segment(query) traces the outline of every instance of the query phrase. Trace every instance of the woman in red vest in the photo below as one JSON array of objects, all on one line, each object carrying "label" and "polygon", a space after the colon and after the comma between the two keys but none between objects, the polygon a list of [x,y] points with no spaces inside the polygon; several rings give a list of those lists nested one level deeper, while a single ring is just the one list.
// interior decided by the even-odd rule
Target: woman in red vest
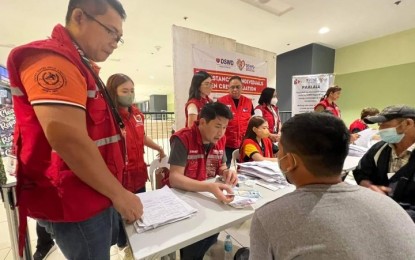
[{"label": "woman in red vest", "polygon": [[261,93],[260,97],[258,101],[259,105],[255,109],[255,115],[263,117],[267,121],[270,130],[270,134],[269,138],[274,142],[278,142],[279,140],[281,126],[281,122],[278,108],[276,105],[278,101],[274,88],[266,87]]},{"label": "woman in red vest", "polygon": [[240,162],[257,161],[261,161],[265,160],[278,162],[278,158],[273,158],[273,145],[270,139],[268,138],[270,133],[268,126],[268,122],[262,117],[258,116],[253,116],[249,121],[246,133],[241,145],[240,152]]},{"label": "woman in red vest", "polygon": [[[130,77],[123,74],[114,74],[108,78],[106,86],[110,96],[116,108],[117,108],[125,126],[124,130],[127,150],[127,158],[122,183],[125,188],[134,193],[139,193],[147,191],[145,185],[148,178],[147,171],[147,165],[144,159],[144,146],[149,147],[159,152],[158,156],[160,159],[166,156],[162,147],[154,142],[151,138],[145,135],[144,124],[144,116],[139,109],[133,105],[134,97],[134,84]],[[120,228],[120,231],[117,244],[119,248],[125,248],[127,244],[126,236],[123,228]],[[129,254],[130,250],[128,248],[124,253]]]},{"label": "woman in red vest", "polygon": [[193,75],[191,85],[189,91],[189,96],[188,101],[185,106],[185,110],[186,122],[185,127],[192,127],[193,122],[200,119],[200,112],[202,108],[205,104],[213,102],[209,97],[210,92],[211,93],[213,85],[212,80],[212,76],[208,73],[204,71],[200,71]]},{"label": "woman in red vest", "polygon": [[338,106],[337,106],[335,102],[339,99],[341,92],[342,89],[338,86],[334,86],[328,88],[325,95],[321,98],[320,102],[314,107],[314,111],[317,112],[321,112],[325,110],[336,116],[340,118],[341,116],[340,110]]}]

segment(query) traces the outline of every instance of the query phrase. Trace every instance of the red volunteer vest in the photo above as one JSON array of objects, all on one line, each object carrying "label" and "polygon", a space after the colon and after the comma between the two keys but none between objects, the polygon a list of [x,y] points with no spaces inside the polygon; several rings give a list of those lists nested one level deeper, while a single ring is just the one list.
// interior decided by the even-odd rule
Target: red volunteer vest
[{"label": "red volunteer vest", "polygon": [[268,138],[263,138],[262,141],[264,145],[265,151],[266,152],[262,152],[262,150],[258,143],[256,141],[249,138],[245,139],[244,138],[241,148],[240,159],[239,157],[240,162],[246,162],[253,161],[250,157],[249,160],[246,160],[244,150],[246,145],[251,144],[255,146],[258,151],[263,157],[267,157],[269,158],[273,157],[272,143],[270,139]]},{"label": "red volunteer vest", "polygon": [[144,140],[145,136],[144,123],[144,115],[135,106],[131,106],[131,113],[123,109],[119,109],[120,114],[125,125],[127,146],[127,157],[128,159],[126,169],[124,173],[123,182],[123,186],[131,192],[135,192],[140,189],[144,187],[146,182],[148,178],[147,171],[147,166],[144,160]]},{"label": "red volunteer vest", "polygon": [[[201,135],[198,127],[200,122],[196,121],[191,128],[184,128],[175,133],[170,140],[175,137],[179,138],[187,150],[187,163],[185,169],[185,176],[196,180],[203,181],[214,176],[219,175],[219,169],[222,164],[222,158],[223,158],[226,140],[226,136],[223,136],[210,150],[208,154],[205,153]],[[164,177],[163,184],[170,186],[168,182],[168,177]]]},{"label": "red volunteer vest", "polygon": [[364,120],[358,119],[356,120],[350,125],[349,129],[350,133],[356,133],[364,130],[368,128],[368,126],[362,121]]},{"label": "red volunteer vest", "polygon": [[274,127],[278,127],[281,121],[279,115],[279,110],[277,106],[271,105],[271,106],[274,110],[278,118],[276,122],[274,116],[274,115],[271,110],[270,110],[266,104],[262,104],[264,105],[259,105],[254,109],[260,109],[262,112],[262,116],[268,123],[269,128],[271,133],[279,133],[280,129],[278,129],[274,130]]},{"label": "red volunteer vest", "polygon": [[201,110],[205,104],[213,102],[209,97],[204,98],[202,97],[199,99],[193,98],[188,101],[185,105],[185,116],[186,118],[185,123],[185,127],[187,127],[188,123],[188,110],[187,112],[188,105],[192,103],[195,104],[198,110],[198,114],[197,119],[198,121],[200,118],[200,114]]},{"label": "red volunteer vest", "polygon": [[40,52],[49,51],[62,55],[75,65],[84,76],[87,83],[88,95],[86,110],[86,116],[87,130],[90,137],[96,144],[110,171],[121,181],[124,165],[120,132],[113,119],[110,110],[101,94],[97,89],[93,76],[88,69],[82,62],[79,54],[65,28],[57,24],[52,33],[52,38],[34,42],[15,48],[9,55],[7,66],[9,73],[16,120],[14,137],[15,149],[18,165],[16,170],[17,184],[16,190],[20,216],[20,254],[24,243],[26,228],[26,216],[57,222],[74,222],[86,220],[92,217],[111,206],[111,201],[106,197],[96,191],[79,179],[69,168],[57,153],[53,151],[46,138],[29,101],[25,90],[20,79],[20,67],[27,56]]},{"label": "red volunteer vest", "polygon": [[218,101],[228,106],[228,108],[232,111],[233,119],[229,121],[226,131],[226,147],[233,148],[239,148],[242,140],[245,134],[248,124],[250,118],[252,114],[252,100],[242,95],[241,95],[239,99],[238,107],[236,107],[231,95],[229,94],[218,99]]},{"label": "red volunteer vest", "polygon": [[321,105],[325,108],[323,109],[330,111],[334,115],[340,118],[341,117],[341,113],[339,107],[333,102],[331,105],[329,102],[326,98],[318,103],[314,108],[314,110],[317,106]]}]

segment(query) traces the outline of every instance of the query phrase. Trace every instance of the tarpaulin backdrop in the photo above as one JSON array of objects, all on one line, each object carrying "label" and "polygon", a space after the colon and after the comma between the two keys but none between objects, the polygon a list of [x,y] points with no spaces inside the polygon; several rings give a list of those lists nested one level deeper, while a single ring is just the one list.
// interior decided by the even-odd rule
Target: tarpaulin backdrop
[{"label": "tarpaulin backdrop", "polygon": [[234,52],[211,48],[206,46],[198,45],[193,45],[192,51],[193,63],[193,72],[196,73],[197,71],[204,70],[213,76],[212,81],[214,85],[210,97],[215,101],[220,97],[229,93],[228,90],[229,85],[228,83],[230,78],[235,75],[241,77],[243,85],[242,94],[252,99],[254,106],[256,106],[260,95],[263,89],[267,87],[267,62],[257,59],[254,57]]},{"label": "tarpaulin backdrop", "polygon": [[292,116],[299,113],[310,112],[314,111],[314,106],[321,101],[320,100],[325,94],[328,88],[333,84],[334,80],[334,74],[316,74],[314,75],[297,75],[292,77]]}]

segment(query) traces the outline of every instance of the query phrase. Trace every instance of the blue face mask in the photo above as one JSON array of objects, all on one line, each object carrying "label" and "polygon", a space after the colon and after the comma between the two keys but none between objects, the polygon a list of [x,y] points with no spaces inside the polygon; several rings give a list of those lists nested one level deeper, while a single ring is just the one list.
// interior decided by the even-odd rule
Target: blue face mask
[{"label": "blue face mask", "polygon": [[388,128],[379,130],[379,134],[382,140],[388,143],[393,144],[398,143],[403,139],[404,135],[404,133],[400,134],[398,134],[396,128],[394,127],[390,128]]}]

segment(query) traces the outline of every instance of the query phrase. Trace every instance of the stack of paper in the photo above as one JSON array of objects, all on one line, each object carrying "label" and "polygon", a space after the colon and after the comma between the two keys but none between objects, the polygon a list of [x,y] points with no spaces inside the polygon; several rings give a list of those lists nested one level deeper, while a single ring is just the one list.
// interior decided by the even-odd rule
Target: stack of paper
[{"label": "stack of paper", "polygon": [[287,184],[286,179],[281,172],[280,167],[279,169],[278,163],[269,161],[256,161],[252,162],[238,163],[238,173],[250,176],[254,176],[259,178],[267,182],[275,182],[281,184]]},{"label": "stack of paper", "polygon": [[362,157],[368,150],[368,148],[356,145],[350,144],[349,147],[348,155],[351,156],[358,157]]},{"label": "stack of paper", "polygon": [[138,233],[141,233],[148,230],[153,229],[166,224],[175,222],[193,216],[197,211],[197,210],[176,196],[169,187],[166,186],[161,189],[144,193],[137,194],[140,198],[143,205],[144,214],[143,214],[142,218],[134,223],[134,227]]}]

